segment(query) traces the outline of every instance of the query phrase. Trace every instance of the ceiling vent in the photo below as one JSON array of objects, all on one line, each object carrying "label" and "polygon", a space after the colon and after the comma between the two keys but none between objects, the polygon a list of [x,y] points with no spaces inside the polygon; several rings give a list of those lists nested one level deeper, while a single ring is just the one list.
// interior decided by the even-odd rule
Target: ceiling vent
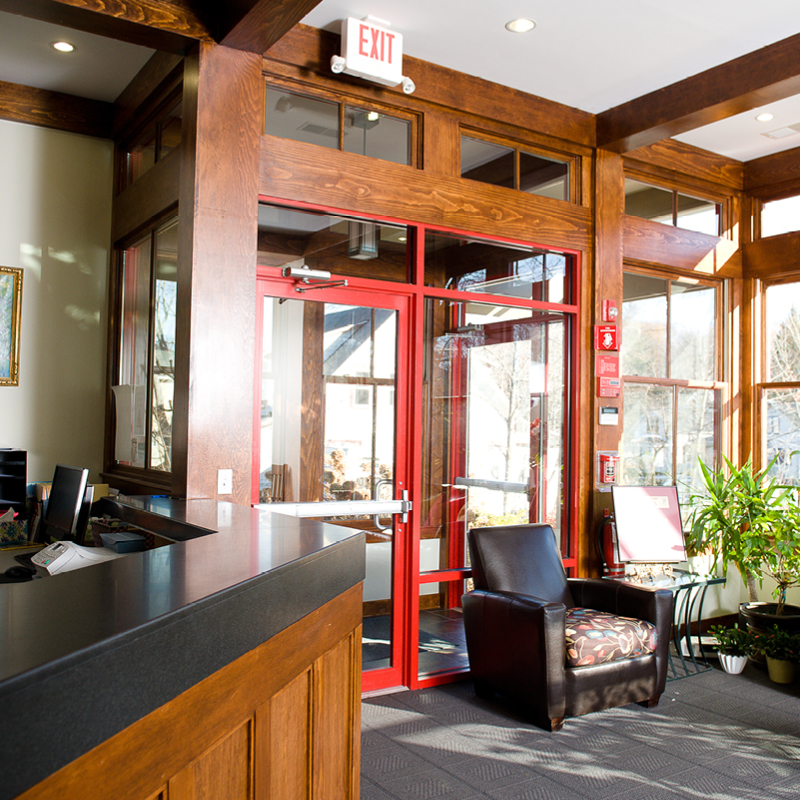
[{"label": "ceiling vent", "polygon": [[800,133],[800,122],[792,125],[787,126],[768,132],[761,134],[766,137],[773,139],[783,139]]}]

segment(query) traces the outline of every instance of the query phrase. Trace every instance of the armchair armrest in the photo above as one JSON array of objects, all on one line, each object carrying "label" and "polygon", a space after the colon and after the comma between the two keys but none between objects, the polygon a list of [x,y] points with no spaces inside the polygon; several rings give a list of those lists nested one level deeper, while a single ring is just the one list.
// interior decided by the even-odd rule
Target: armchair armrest
[{"label": "armchair armrest", "polygon": [[565,628],[566,606],[559,603],[551,603],[535,597],[507,592],[476,590],[462,596],[466,638],[472,676],[477,686],[498,690],[519,700],[543,720],[563,719],[565,710]]}]

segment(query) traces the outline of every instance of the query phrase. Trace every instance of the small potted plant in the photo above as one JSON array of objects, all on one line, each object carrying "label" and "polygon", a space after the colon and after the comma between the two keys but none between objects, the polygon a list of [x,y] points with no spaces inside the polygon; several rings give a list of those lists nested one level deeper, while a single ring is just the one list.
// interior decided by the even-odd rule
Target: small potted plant
[{"label": "small potted plant", "polygon": [[800,658],[800,635],[785,630],[776,625],[769,631],[759,632],[756,636],[756,649],[766,657],[767,666],[770,679],[777,683],[790,683],[794,680],[797,663]]},{"label": "small potted plant", "polygon": [[741,629],[736,625],[729,627],[719,625],[710,627],[709,631],[716,641],[713,647],[718,653],[720,664],[725,671],[730,674],[738,674],[742,672],[746,664],[748,656],[755,646],[756,638],[754,634],[748,630]]}]

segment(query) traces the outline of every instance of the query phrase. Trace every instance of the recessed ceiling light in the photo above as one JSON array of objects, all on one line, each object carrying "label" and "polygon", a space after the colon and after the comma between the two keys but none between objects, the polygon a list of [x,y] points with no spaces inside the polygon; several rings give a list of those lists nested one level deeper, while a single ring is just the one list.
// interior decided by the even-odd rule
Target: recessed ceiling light
[{"label": "recessed ceiling light", "polygon": [[764,122],[771,121],[774,117],[774,115],[770,113],[761,113],[756,118],[757,121]]},{"label": "recessed ceiling light", "polygon": [[71,52],[75,49],[73,45],[65,41],[58,41],[53,44],[53,48],[61,52],[67,53]]},{"label": "recessed ceiling light", "polygon": [[513,20],[506,23],[505,28],[511,32],[518,33],[523,33],[528,32],[534,28],[536,23],[532,20],[523,18]]}]

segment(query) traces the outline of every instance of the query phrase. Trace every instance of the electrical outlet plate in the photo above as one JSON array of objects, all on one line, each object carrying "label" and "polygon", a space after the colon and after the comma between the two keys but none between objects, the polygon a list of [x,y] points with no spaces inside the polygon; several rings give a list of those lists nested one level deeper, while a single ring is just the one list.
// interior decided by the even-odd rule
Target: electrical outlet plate
[{"label": "electrical outlet plate", "polygon": [[232,469],[218,469],[218,489],[217,491],[219,495],[226,495],[232,493],[232,483],[233,473]]}]

